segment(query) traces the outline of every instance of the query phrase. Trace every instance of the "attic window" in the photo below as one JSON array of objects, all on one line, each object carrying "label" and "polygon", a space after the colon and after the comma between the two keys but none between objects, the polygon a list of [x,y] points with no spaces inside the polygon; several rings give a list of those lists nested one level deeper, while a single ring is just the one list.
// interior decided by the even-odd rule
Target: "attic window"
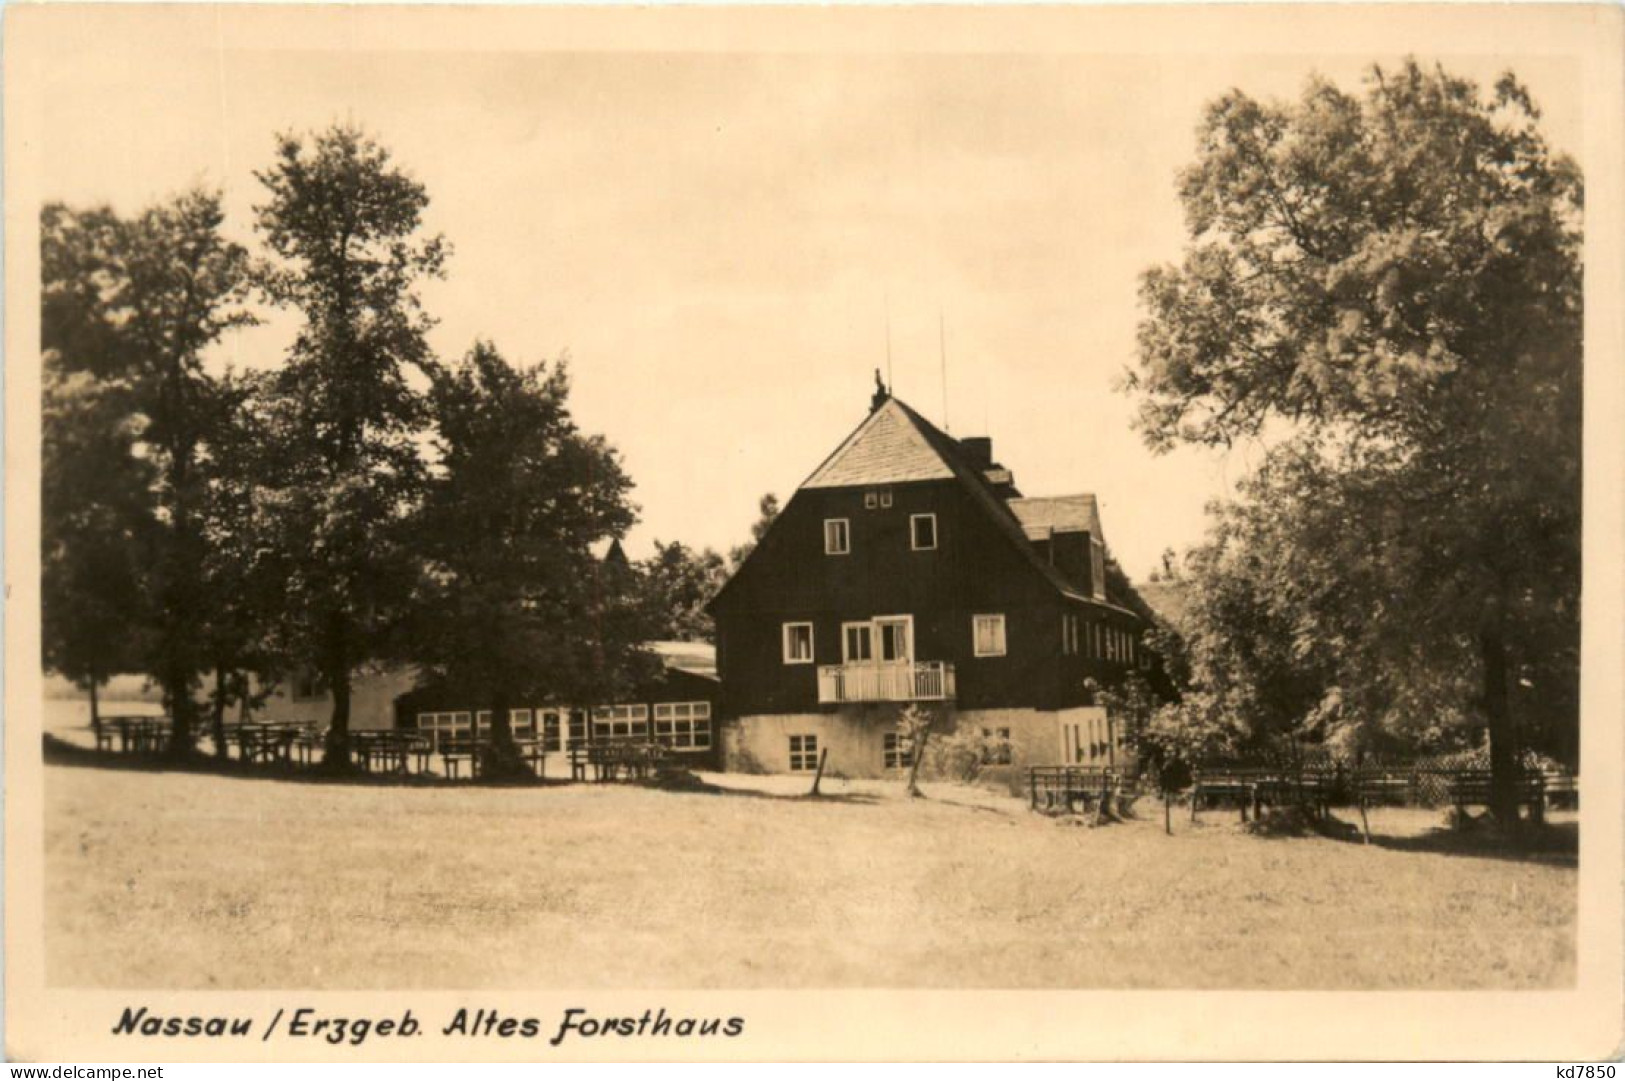
[{"label": "attic window", "polygon": [[1097,540],[1091,540],[1091,591],[1093,596],[1103,600],[1106,596],[1104,585],[1104,552],[1103,545]]}]

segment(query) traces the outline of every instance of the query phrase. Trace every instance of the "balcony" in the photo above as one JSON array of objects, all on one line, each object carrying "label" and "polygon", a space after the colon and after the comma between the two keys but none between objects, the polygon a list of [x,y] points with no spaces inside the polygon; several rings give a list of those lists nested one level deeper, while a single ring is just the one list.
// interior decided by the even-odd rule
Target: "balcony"
[{"label": "balcony", "polygon": [[955,699],[955,676],[953,664],[939,662],[862,662],[840,665],[825,665],[818,668],[818,699],[821,704],[876,702],[941,701]]}]

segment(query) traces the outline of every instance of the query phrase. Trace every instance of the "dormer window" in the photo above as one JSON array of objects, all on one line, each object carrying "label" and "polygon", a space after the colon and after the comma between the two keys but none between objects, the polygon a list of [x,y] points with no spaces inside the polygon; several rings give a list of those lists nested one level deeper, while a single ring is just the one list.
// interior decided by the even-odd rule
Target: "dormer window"
[{"label": "dormer window", "polygon": [[926,513],[910,515],[911,537],[911,548],[916,551],[935,550],[937,546],[937,524],[935,514]]},{"label": "dormer window", "polygon": [[865,492],[864,505],[867,510],[888,509],[893,505],[892,489],[887,488],[883,489],[871,489]]},{"label": "dormer window", "polygon": [[849,520],[844,519],[825,519],[824,527],[825,553],[831,555],[841,555],[850,553],[850,541]]}]

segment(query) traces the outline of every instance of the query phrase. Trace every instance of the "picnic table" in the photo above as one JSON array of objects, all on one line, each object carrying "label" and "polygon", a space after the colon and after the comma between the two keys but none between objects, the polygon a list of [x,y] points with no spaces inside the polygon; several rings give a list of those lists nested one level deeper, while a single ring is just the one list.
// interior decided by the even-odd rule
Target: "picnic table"
[{"label": "picnic table", "polygon": [[570,750],[571,774],[573,780],[586,780],[589,767],[594,772],[594,781],[603,782],[643,780],[660,772],[670,762],[670,752],[663,745],[645,740],[599,740],[572,746]]},{"label": "picnic table", "polygon": [[[482,758],[491,741],[489,737],[440,739],[439,751],[448,777],[457,778],[462,765],[466,763],[469,767],[471,777],[480,777],[482,770]],[[521,758],[537,776],[544,776],[546,754],[544,741],[538,738],[516,739],[513,742]]]},{"label": "picnic table", "polygon": [[374,771],[404,773],[411,772],[410,766],[415,764],[418,772],[426,772],[432,750],[428,739],[418,733],[393,730],[359,731],[350,733],[351,753],[356,764],[369,773]]},{"label": "picnic table", "polygon": [[172,723],[169,717],[153,715],[120,715],[102,718],[97,737],[97,750],[111,750],[116,741],[119,754],[158,754],[168,749],[172,731]]},{"label": "picnic table", "polygon": [[241,761],[250,764],[271,765],[292,763],[295,746],[312,731],[311,725],[294,722],[263,721],[259,722],[240,722],[231,726],[230,737],[236,740]]}]

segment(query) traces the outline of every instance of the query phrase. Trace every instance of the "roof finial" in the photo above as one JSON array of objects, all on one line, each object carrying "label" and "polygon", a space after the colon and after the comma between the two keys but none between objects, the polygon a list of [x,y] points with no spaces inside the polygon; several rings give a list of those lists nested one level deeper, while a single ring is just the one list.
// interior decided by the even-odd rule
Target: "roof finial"
[{"label": "roof finial", "polygon": [[875,380],[876,388],[871,399],[871,412],[877,411],[890,397],[890,392],[881,377],[878,367],[875,371]]}]

